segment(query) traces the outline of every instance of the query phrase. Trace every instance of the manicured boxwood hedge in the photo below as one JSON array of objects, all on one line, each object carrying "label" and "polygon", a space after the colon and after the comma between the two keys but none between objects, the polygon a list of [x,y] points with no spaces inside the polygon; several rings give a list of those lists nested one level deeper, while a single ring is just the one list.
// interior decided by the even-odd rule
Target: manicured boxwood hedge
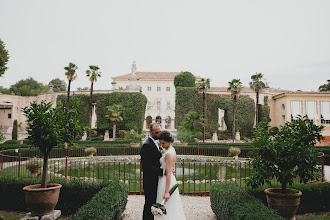
[{"label": "manicured boxwood hedge", "polygon": [[[124,187],[117,182],[109,181],[111,182],[96,182],[74,181],[70,181],[63,179],[57,179],[51,182],[62,184],[59,200],[57,204],[56,209],[61,210],[63,215],[70,215],[76,212],[79,208],[83,206],[89,201],[103,188],[107,186],[112,187],[116,189],[120,189],[122,188],[125,193],[127,191]],[[16,179],[0,179],[0,206],[1,210],[16,211],[28,211],[26,206],[24,194],[23,190],[22,190],[24,186],[41,183],[39,179],[26,179],[22,180]]]},{"label": "manicured boxwood hedge", "polygon": [[73,220],[80,220],[99,219],[116,220],[121,218],[121,216],[125,209],[127,201],[128,193],[128,189],[127,185],[120,184],[117,182],[111,184],[104,188],[93,197],[87,204],[82,207],[73,215],[68,219]]},{"label": "manicured boxwood hedge", "polygon": [[[299,208],[298,207],[297,214],[311,213],[328,212],[330,211],[330,185],[329,181],[324,183],[314,184],[305,184],[293,185],[289,188],[296,189],[302,191],[302,195]],[[270,187],[264,186],[257,189],[250,190],[247,192],[257,198],[265,204],[267,204],[266,198],[264,190]],[[277,188],[276,186],[272,186],[273,187]]]},{"label": "manicured boxwood hedge", "polygon": [[218,219],[225,220],[247,219],[252,220],[279,220],[283,218],[278,215],[274,210],[270,209],[257,199],[250,195],[246,192],[242,192],[239,186],[235,183],[217,183],[211,185],[210,192],[211,207],[213,211],[216,215]]}]

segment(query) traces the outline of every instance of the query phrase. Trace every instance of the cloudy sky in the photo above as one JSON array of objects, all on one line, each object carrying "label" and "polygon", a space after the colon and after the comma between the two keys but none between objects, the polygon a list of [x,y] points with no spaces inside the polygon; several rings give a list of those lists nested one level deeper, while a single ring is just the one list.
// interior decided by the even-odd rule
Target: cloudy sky
[{"label": "cloudy sky", "polygon": [[85,73],[89,65],[98,65],[103,75],[95,85],[95,89],[110,89],[112,77],[130,73],[132,62],[136,61],[137,71],[168,72],[190,71],[195,75],[211,78],[211,86],[227,86],[229,81],[235,78],[240,78],[244,86],[248,86],[252,74],[262,72],[271,87],[295,90],[315,91],[330,78],[330,0],[324,0],[165,0],[88,0],[0,0],[0,37],[5,43],[10,55],[9,69],[0,80],[0,85],[6,88],[20,80],[31,77],[45,84],[56,77],[66,81],[64,67],[73,61],[78,67],[78,78],[72,84],[72,88],[91,86]]}]

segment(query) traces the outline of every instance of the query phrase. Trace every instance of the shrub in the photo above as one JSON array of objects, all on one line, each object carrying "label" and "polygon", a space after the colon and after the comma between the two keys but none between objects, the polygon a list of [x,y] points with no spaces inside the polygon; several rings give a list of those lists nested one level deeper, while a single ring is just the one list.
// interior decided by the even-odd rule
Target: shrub
[{"label": "shrub", "polygon": [[12,136],[12,140],[17,140],[18,132],[17,134],[18,130],[17,132],[18,127],[17,129],[18,125],[17,120],[14,120],[13,125]]},{"label": "shrub", "polygon": [[232,156],[239,155],[241,152],[240,148],[236,147],[231,147],[227,150],[229,151],[229,155]]},{"label": "shrub", "polygon": [[[61,210],[63,215],[70,215],[74,213],[81,207],[87,203],[98,192],[104,187],[110,184],[114,184],[111,182],[96,182],[74,181],[70,181],[63,179],[56,179],[56,183],[62,184],[59,200],[55,209]],[[0,178],[0,204],[1,210],[16,211],[27,211],[27,208],[24,195],[22,188],[26,186],[40,183],[40,178],[30,179],[10,179]],[[51,182],[55,182],[54,178]]]},{"label": "shrub", "polygon": [[119,130],[119,133],[118,131],[119,138],[124,139],[126,137],[126,133],[128,133],[124,130]]},{"label": "shrub", "polygon": [[211,185],[210,192],[211,207],[213,211],[216,215],[218,219],[225,220],[243,219],[264,220],[264,219],[271,220],[278,220],[282,219],[274,210],[270,209],[266,206],[263,203],[247,193],[241,191],[239,186],[235,183],[218,183]]},{"label": "shrub", "polygon": [[93,154],[97,152],[97,149],[94,147],[88,147],[90,148],[85,148],[84,150],[87,155]]},{"label": "shrub", "polygon": [[125,209],[127,201],[128,193],[128,187],[118,182],[111,182],[113,183],[104,188],[96,195],[85,205],[78,210],[74,215],[69,218],[71,220],[81,220],[98,219],[102,219],[115,220],[120,219],[121,215]]},{"label": "shrub", "polygon": [[42,159],[38,158],[32,158],[28,160],[27,159],[26,165],[26,169],[28,170],[32,170],[39,169],[43,166],[43,162]]}]

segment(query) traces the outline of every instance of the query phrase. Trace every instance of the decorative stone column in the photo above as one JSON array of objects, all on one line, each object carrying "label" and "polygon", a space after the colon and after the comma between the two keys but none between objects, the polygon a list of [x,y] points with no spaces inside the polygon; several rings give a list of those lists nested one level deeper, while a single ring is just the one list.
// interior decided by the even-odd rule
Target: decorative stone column
[{"label": "decorative stone column", "polygon": [[212,138],[212,142],[218,142],[218,139],[217,132],[214,132]]},{"label": "decorative stone column", "polygon": [[109,134],[109,130],[105,130],[104,141],[110,141]]},{"label": "decorative stone column", "polygon": [[240,141],[240,133],[237,129],[235,135],[235,140],[238,141]]}]

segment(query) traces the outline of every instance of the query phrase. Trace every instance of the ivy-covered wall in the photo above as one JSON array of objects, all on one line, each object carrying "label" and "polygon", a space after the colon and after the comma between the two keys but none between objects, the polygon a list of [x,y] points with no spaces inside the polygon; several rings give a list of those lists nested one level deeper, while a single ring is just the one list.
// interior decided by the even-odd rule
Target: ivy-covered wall
[{"label": "ivy-covered wall", "polygon": [[[206,128],[208,132],[212,132],[218,128],[218,109],[225,109],[225,114],[224,118],[227,126],[227,130],[231,131],[232,127],[232,123],[233,101],[231,95],[226,95],[206,94]],[[176,115],[176,122],[179,126],[184,117],[184,115],[190,111],[196,111],[201,113],[202,105],[202,94],[198,92],[195,88],[186,88],[178,87],[176,90],[176,107],[175,111]],[[239,127],[241,134],[249,134],[252,130],[254,124],[255,110],[255,104],[252,98],[248,96],[241,96],[237,99],[236,110],[236,114],[235,116],[237,120],[236,123]]]},{"label": "ivy-covered wall", "polygon": [[[97,125],[97,130],[102,130],[109,129],[111,132],[113,124],[106,116],[108,114],[106,106],[117,104],[121,104],[124,108],[123,116],[124,120],[120,122],[117,122],[117,131],[122,130],[128,130],[133,129],[137,131],[142,132],[146,106],[147,98],[141,93],[115,92],[108,94],[93,94],[93,102],[96,103]],[[85,126],[88,126],[90,106],[89,103],[89,95],[74,95],[71,97],[78,97],[82,104],[79,110],[80,113],[78,117],[79,121]],[[63,101],[65,104],[66,96],[58,96],[58,101]]]}]

